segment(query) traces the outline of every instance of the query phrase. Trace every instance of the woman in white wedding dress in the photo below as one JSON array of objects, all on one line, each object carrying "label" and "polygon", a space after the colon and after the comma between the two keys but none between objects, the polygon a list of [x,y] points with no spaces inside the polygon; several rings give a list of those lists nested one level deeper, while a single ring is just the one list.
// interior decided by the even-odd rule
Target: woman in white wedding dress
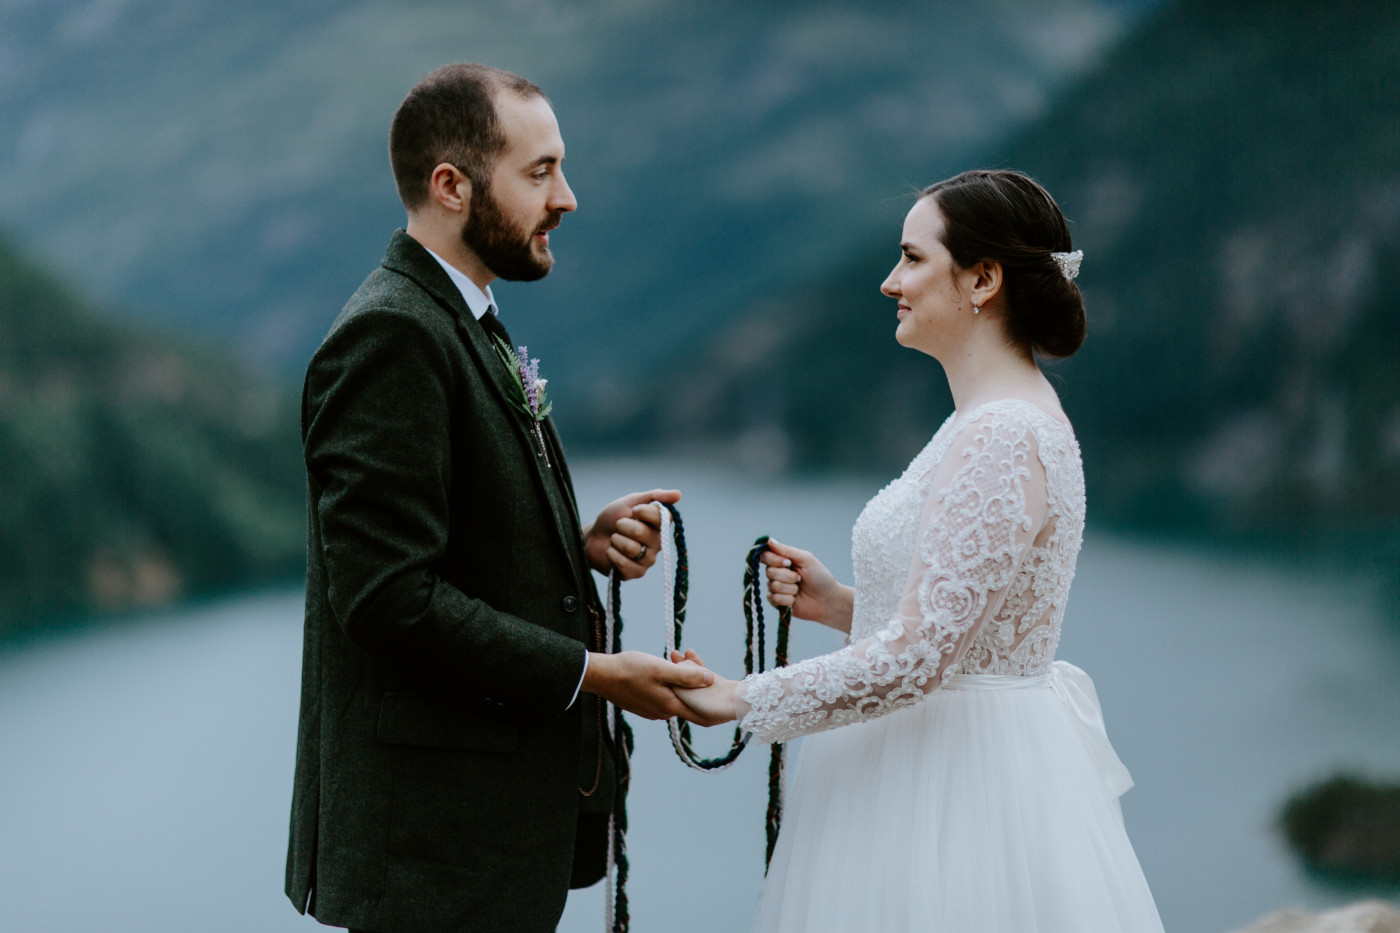
[{"label": "woman in white wedding dress", "polygon": [[1084,525],[1084,486],[1077,440],[1035,358],[1071,355],[1084,339],[1084,312],[1075,278],[1079,260],[1061,212],[1044,189],[1019,172],[967,172],[924,190],[904,222],[900,260],[880,289],[898,302],[896,341],[938,359],[947,374],[956,409],[903,473],[871,499],[853,528],[854,587],[841,585],[812,554],[775,542],[766,556],[772,602],[850,634],[847,648],[772,671],[679,694],[710,724],[736,719],[761,742],[807,738],[788,790],[782,828],[752,929],[801,933],[936,931],[951,933],[1135,933],[1163,928],[1125,830],[1117,798],[1133,783],[1107,740],[1092,683],[1082,671],[1054,657]]}]

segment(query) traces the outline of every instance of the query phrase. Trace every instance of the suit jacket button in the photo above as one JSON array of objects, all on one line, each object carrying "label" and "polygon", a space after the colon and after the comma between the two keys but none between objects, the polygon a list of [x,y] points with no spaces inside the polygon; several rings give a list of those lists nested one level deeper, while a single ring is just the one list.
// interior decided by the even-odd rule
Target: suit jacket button
[{"label": "suit jacket button", "polygon": [[568,613],[574,613],[578,608],[578,602],[576,598],[571,595],[563,598],[562,605],[563,610]]}]

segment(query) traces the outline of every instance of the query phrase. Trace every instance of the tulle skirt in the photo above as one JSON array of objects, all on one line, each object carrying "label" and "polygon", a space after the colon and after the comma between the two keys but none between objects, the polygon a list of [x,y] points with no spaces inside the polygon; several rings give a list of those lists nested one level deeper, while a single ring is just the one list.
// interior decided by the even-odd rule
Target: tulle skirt
[{"label": "tulle skirt", "polygon": [[985,933],[1159,933],[1162,928],[1153,899],[1126,834],[1117,798],[1132,783],[1104,735],[1097,699],[1087,675],[1065,662],[1055,662],[1050,674],[1034,678],[958,674],[925,701],[876,720],[806,737],[789,784],[782,827],[753,926],[754,933],[848,933],[852,931]]}]

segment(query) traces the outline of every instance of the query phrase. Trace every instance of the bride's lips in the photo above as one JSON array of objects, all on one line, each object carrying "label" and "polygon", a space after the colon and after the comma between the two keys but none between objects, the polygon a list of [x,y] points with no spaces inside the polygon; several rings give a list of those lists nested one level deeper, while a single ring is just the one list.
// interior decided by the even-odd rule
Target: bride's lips
[{"label": "bride's lips", "polygon": [[903,303],[899,303],[897,309],[897,317],[902,319],[912,310],[911,307]]}]

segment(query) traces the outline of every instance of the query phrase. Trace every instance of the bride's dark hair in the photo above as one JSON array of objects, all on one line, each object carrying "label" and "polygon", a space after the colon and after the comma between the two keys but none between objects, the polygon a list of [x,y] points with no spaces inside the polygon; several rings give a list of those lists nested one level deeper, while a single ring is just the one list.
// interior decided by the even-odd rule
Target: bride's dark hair
[{"label": "bride's dark hair", "polygon": [[944,220],[943,244],[961,269],[983,260],[1002,264],[1006,337],[1015,345],[1040,356],[1068,357],[1082,345],[1085,335],[1085,313],[1079,287],[1064,275],[1050,253],[1073,251],[1068,225],[1056,202],[1039,184],[1020,172],[1001,170],[971,170],[932,185],[920,192],[920,198],[932,197]]}]

